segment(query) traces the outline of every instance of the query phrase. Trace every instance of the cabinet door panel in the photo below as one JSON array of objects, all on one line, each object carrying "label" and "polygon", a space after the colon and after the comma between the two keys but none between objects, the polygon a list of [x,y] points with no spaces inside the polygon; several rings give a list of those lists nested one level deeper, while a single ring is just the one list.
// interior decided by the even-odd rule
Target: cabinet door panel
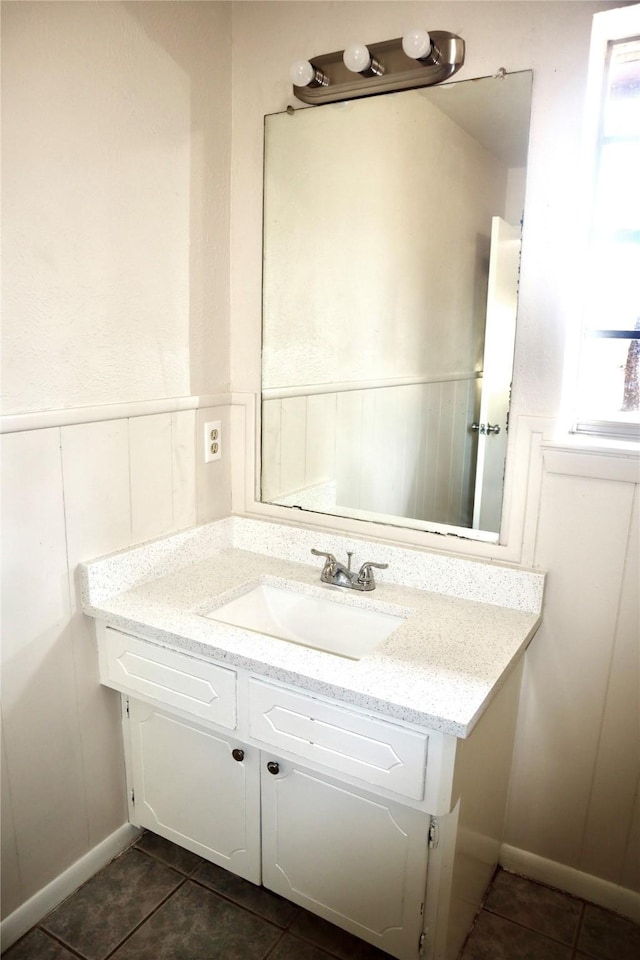
[{"label": "cabinet door panel", "polygon": [[263,824],[263,882],[265,886],[398,957],[416,958],[422,925],[423,899],[426,877],[428,817],[418,811],[362,793],[304,770],[281,763],[277,777],[262,770]]},{"label": "cabinet door panel", "polygon": [[235,743],[222,735],[205,730],[147,704],[132,700],[130,706],[134,806],[137,823],[227,869],[254,882],[260,882],[259,769],[259,754],[257,750],[245,749],[242,763],[233,759],[232,753]]}]

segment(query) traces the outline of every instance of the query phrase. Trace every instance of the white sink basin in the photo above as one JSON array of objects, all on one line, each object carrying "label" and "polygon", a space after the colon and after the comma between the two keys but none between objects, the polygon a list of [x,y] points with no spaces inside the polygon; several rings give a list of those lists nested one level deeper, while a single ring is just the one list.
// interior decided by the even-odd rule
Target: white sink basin
[{"label": "white sink basin", "polygon": [[357,660],[372,650],[404,622],[404,617],[341,603],[331,599],[302,593],[290,588],[262,584],[203,615],[211,619],[340,656]]}]

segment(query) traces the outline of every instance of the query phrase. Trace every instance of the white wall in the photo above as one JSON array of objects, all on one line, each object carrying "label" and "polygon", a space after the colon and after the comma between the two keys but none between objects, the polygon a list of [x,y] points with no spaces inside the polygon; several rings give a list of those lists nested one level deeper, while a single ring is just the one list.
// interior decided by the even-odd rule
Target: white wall
[{"label": "white wall", "polygon": [[228,386],[228,75],[230,52],[214,21],[229,16],[226,6],[179,3],[34,3],[3,4],[3,243],[6,254],[3,275],[3,410],[4,414],[188,394]]},{"label": "white wall", "polygon": [[230,512],[230,460],[200,466],[200,438],[205,420],[220,419],[228,436],[230,418],[224,395],[229,383],[229,302],[230,9],[227,3],[61,3],[6,3],[2,5],[3,107],[3,198],[2,643],[2,908],[5,918],[120,827],[126,819],[118,698],[98,684],[96,651],[89,623],[80,613],[75,578],[78,562]]},{"label": "white wall", "polygon": [[[549,573],[545,619],[527,658],[506,839],[519,867],[629,910],[628,890],[636,890],[633,908],[640,918],[638,860],[638,759],[640,754],[637,575],[637,468],[620,471],[615,458],[573,460],[570,454],[554,457],[552,473],[548,453],[542,478],[532,477],[534,499],[522,529],[524,541],[512,547]],[[534,77],[512,416],[512,426],[534,417],[549,436],[560,408],[566,327],[573,318],[569,276],[584,93],[592,15],[598,10],[623,4],[592,2],[462,2],[245,3],[234,5],[232,214],[231,221],[231,300],[234,320],[231,353],[232,383],[235,389],[259,389],[261,252],[262,130],[262,115],[285,109],[292,96],[287,67],[295,59],[340,49],[355,38],[373,42],[399,36],[414,22],[459,33],[467,43],[466,63],[456,78],[493,75],[501,66],[510,71],[533,69]]]}]

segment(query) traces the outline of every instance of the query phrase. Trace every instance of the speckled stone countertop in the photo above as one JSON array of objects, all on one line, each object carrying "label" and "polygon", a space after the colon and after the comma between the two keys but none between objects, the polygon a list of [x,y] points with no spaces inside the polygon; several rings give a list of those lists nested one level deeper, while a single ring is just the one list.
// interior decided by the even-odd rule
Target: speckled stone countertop
[{"label": "speckled stone countertop", "polygon": [[[544,575],[538,572],[367,543],[283,525],[233,517],[81,565],[80,572],[84,612],[120,630],[143,635],[152,642],[235,667],[363,708],[460,737],[467,737],[509,671],[526,648],[540,622]],[[361,660],[351,660],[211,620],[202,615],[261,582],[295,585],[301,592],[330,597],[339,602],[406,616],[405,622]],[[343,557],[346,548],[360,548],[356,562],[393,560],[395,582],[385,578],[390,571],[380,572],[374,592],[361,593],[319,583],[321,560],[309,557],[310,544]]]}]

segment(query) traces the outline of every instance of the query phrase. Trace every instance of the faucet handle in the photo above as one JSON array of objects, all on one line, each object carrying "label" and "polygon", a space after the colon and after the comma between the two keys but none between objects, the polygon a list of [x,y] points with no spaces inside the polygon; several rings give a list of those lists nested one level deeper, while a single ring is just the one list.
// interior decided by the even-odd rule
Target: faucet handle
[{"label": "faucet handle", "polygon": [[323,571],[333,572],[337,563],[336,559],[334,555],[330,553],[321,551],[311,547],[311,553],[316,556],[326,557]]},{"label": "faucet handle", "polygon": [[375,587],[375,582],[372,568],[383,569],[389,568],[387,563],[364,562],[361,567],[357,578],[357,582],[362,585],[362,589],[367,590],[373,590]]},{"label": "faucet handle", "polygon": [[311,548],[311,553],[316,556],[322,556],[326,558],[331,561],[336,561],[334,555],[330,553],[321,551],[315,548]]}]

